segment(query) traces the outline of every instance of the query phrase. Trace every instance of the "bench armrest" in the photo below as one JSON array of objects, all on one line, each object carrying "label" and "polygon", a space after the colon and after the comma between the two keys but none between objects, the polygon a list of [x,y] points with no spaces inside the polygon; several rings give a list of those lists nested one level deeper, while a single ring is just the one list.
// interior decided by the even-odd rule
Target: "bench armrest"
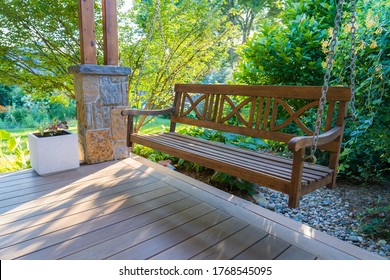
[{"label": "bench armrest", "polygon": [[[292,138],[288,143],[288,146],[289,150],[295,152],[299,150],[307,147],[311,147],[313,144],[313,136],[300,136]],[[335,140],[340,136],[343,134],[343,128],[339,126],[336,126],[324,133],[319,135],[318,140],[318,146],[324,145],[329,143]]]},{"label": "bench armrest", "polygon": [[152,110],[146,110],[130,109],[122,110],[121,115],[124,116],[138,116],[143,115],[154,116],[168,114],[173,113],[175,108],[171,107],[173,108],[162,109]]}]

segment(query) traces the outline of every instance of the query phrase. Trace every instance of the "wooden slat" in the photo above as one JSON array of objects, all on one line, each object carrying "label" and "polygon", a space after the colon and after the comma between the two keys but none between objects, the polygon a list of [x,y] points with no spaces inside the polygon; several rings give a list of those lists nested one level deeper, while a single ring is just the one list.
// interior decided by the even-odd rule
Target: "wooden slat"
[{"label": "wooden slat", "polygon": [[[148,200],[167,195],[176,191],[177,190],[169,186],[164,188],[160,188],[155,191],[133,196],[127,195],[122,198],[128,198],[121,203],[111,203],[98,208],[90,209],[83,211],[71,216],[64,216],[59,219],[55,219],[50,222],[50,227],[45,226],[46,223],[40,224],[18,231],[18,232],[5,235],[0,238],[0,248],[9,252],[11,247],[17,248],[19,243],[24,243],[23,247],[26,248],[41,246],[41,240],[44,239],[43,245],[47,247],[48,240],[53,240],[60,238],[65,239],[75,234],[81,234],[83,233],[80,228],[83,223],[94,224],[101,226],[102,222],[106,216],[115,212],[119,213],[127,218],[129,213],[127,208],[129,208]],[[84,232],[88,227],[86,225]],[[53,237],[51,239],[47,236]]]},{"label": "wooden slat", "polygon": [[190,238],[152,257],[149,259],[158,260],[182,260],[189,259],[194,256],[226,238],[247,226],[247,224],[242,221],[233,217],[227,220],[226,220],[221,223]]},{"label": "wooden slat", "polygon": [[[211,142],[203,139],[177,134],[163,134],[169,137],[176,137],[179,141],[196,143],[196,145],[200,145],[204,147],[209,146],[216,150],[225,151],[229,151],[229,154],[240,156],[250,159],[263,162],[269,165],[276,165],[281,167],[287,170],[291,170],[292,160],[284,158],[278,156],[263,152],[257,152],[236,147],[232,146],[227,146],[221,143],[215,142]],[[318,176],[323,177],[333,172],[334,171],[325,166],[309,164],[304,164],[304,171],[305,175],[309,178],[318,178]]]},{"label": "wooden slat", "polygon": [[255,129],[260,129],[261,117],[262,119],[263,113],[263,107],[264,99],[263,97],[259,97],[258,100],[258,107],[256,120]]},{"label": "wooden slat", "polygon": [[229,260],[241,253],[260,240],[268,235],[267,233],[256,228],[252,226],[248,226],[225,239],[195,256],[191,259],[198,260]]},{"label": "wooden slat", "polygon": [[[263,129],[261,130],[255,130],[255,129],[242,126],[235,126],[223,123],[217,123],[210,121],[195,119],[186,117],[172,116],[171,121],[188,125],[197,126],[207,128],[244,135],[254,137],[272,140],[286,143],[292,139],[294,135],[273,131],[268,131]],[[219,117],[217,121],[219,121]]]},{"label": "wooden slat", "polygon": [[204,215],[178,227],[173,228],[167,232],[161,233],[155,233],[156,236],[144,242],[123,251],[108,258],[109,259],[147,259],[189,238],[229,218],[227,214],[218,210],[216,210],[208,214]]},{"label": "wooden slat", "polygon": [[[130,233],[146,226],[161,220],[167,221],[167,217],[175,217],[176,214],[186,211],[195,211],[201,207],[204,207],[199,200],[189,197],[185,198],[181,192],[151,200],[130,209],[136,211],[131,213],[128,218],[120,221],[115,221],[110,225],[64,241],[41,250],[33,252],[20,258],[21,259],[51,259],[76,258],[81,255],[85,257],[91,252],[90,259],[100,259],[104,251],[97,251],[101,243],[108,242],[121,236],[130,234]],[[121,248],[120,244],[117,248]]]},{"label": "wooden slat", "polygon": [[[104,163],[92,166],[90,165],[84,167],[86,168],[79,168],[75,170],[54,174],[47,176],[39,176],[34,170],[33,172],[37,176],[31,176],[19,178],[19,176],[15,179],[5,181],[1,180],[1,184],[0,193],[10,191],[5,189],[9,187],[10,190],[21,189],[33,186],[38,186],[46,184],[52,182],[56,182],[68,179],[77,180],[81,179],[95,173],[99,171],[105,172],[106,171],[116,172],[118,169],[122,169],[128,167],[123,164],[124,163],[120,163],[113,165],[106,162]],[[17,188],[14,187],[17,186]]]},{"label": "wooden slat", "polygon": [[210,217],[210,213],[215,213],[215,208],[204,204],[200,204],[193,207],[160,220],[119,236],[100,243],[93,247],[88,248],[75,254],[70,255],[63,259],[92,259],[121,258],[124,254],[128,256],[128,258],[140,258],[145,259],[143,255],[143,249],[139,252],[133,252],[138,248],[153,238],[169,231],[173,229],[189,223],[194,220],[199,219],[199,217]]},{"label": "wooden slat", "polygon": [[[139,181],[134,185],[127,184],[117,185],[113,187],[107,188],[100,191],[95,195],[81,196],[65,200],[56,200],[60,205],[56,204],[56,207],[43,207],[38,210],[30,211],[27,213],[15,213],[18,215],[10,215],[1,220],[0,231],[0,236],[38,226],[47,222],[51,222],[54,218],[59,217],[63,218],[74,215],[89,209],[89,210],[101,207],[103,205],[107,205],[108,200],[110,204],[115,203],[124,203],[129,197],[156,190],[165,186],[151,178],[147,178],[147,179]],[[131,190],[131,195],[129,194],[129,190]]]},{"label": "wooden slat", "polygon": [[[270,109],[271,105],[271,98],[269,97],[270,98],[266,98],[266,103],[265,110],[263,116],[263,121],[262,130],[266,130],[268,126],[269,118]],[[283,141],[282,139],[281,141]]]},{"label": "wooden slat", "polygon": [[[226,164],[221,163],[213,159],[206,158],[198,155],[192,154],[190,159],[188,153],[168,146],[163,146],[147,140],[143,138],[136,139],[139,144],[147,146],[153,149],[156,149],[174,156],[194,162],[221,172],[227,172],[227,168]],[[272,187],[276,190],[281,191],[287,193],[288,191],[289,181],[277,180],[273,177],[269,175],[263,174],[250,170],[248,170],[244,173],[237,168],[230,168],[229,173],[234,176],[254,182],[258,181],[261,178],[263,185],[267,185]]]},{"label": "wooden slat", "polygon": [[[209,93],[225,95],[259,96],[266,97],[276,97],[303,99],[320,99],[322,86],[279,86],[257,85],[218,85],[196,84],[175,84],[175,92],[200,93]],[[327,94],[327,100],[339,100],[348,102],[351,96],[350,89],[346,87],[329,87],[329,90]]]},{"label": "wooden slat", "polygon": [[[184,143],[181,141],[172,142],[171,139],[166,139],[160,135],[156,137],[150,136],[143,137],[159,145],[164,146],[170,147],[187,153],[188,155],[186,159],[191,161],[191,155],[195,155],[212,160],[218,161],[222,164],[226,164],[229,169],[229,166],[241,168],[243,170],[252,170],[252,171],[270,175],[280,179],[289,180],[291,177],[291,168],[284,168],[282,167],[278,168],[277,164],[274,163],[262,164],[259,157],[259,162],[242,157],[230,154],[228,149],[225,149],[225,151],[217,151],[212,149],[212,147],[204,146],[199,146],[189,143]],[[306,184],[309,183],[306,181],[302,181]],[[322,177],[316,177],[319,179]]]},{"label": "wooden slat", "polygon": [[[127,254],[133,249],[139,259],[143,253],[145,258],[172,258],[213,259],[252,258],[264,258],[264,252],[260,252],[262,247],[266,252],[267,246],[258,246],[268,238],[271,242],[273,253],[277,259],[312,259],[314,255],[324,259],[372,258],[376,256],[358,248],[324,234],[250,203],[234,197],[195,180],[156,164],[144,166],[132,159],[122,160],[128,168],[120,169],[138,171],[129,173],[131,177],[142,172],[136,181],[126,182],[128,178],[121,176],[116,178],[97,165],[80,167],[81,171],[86,168],[97,172],[88,179],[93,187],[84,192],[82,188],[72,194],[66,192],[57,196],[51,195],[43,200],[37,199],[36,208],[30,208],[0,216],[0,242],[9,239],[0,251],[0,258],[5,259],[17,258],[22,259],[103,259],[120,253]],[[288,242],[287,248],[274,240],[275,236]],[[58,187],[53,186],[53,190],[67,187],[60,182]],[[106,178],[115,178],[112,185],[109,180],[100,184]],[[266,231],[247,225],[252,223]],[[14,217],[4,223],[4,217]]]},{"label": "wooden slat", "polygon": [[39,176],[33,169],[27,169],[21,171],[15,172],[1,173],[0,176],[1,184],[0,186],[0,190],[6,182],[12,181],[16,181],[20,179],[31,178],[35,178]]},{"label": "wooden slat", "polygon": [[[155,204],[146,202],[155,198],[160,197],[167,203],[173,202],[169,195],[173,195],[177,199],[185,198],[186,196],[179,192],[172,192],[170,188],[165,188],[158,192],[142,195],[128,199],[128,204],[123,206],[119,205],[115,208],[106,209],[100,209],[106,212],[90,211],[91,217],[86,220],[87,213],[83,212],[73,218],[76,221],[70,222],[74,225],[69,226],[61,220],[55,223],[50,223],[48,227],[39,227],[39,236],[33,237],[37,230],[26,232],[25,241],[13,244],[13,242],[9,243],[8,246],[0,250],[0,257],[8,259],[18,258],[31,253],[84,235],[102,228],[109,227],[117,223],[147,212],[156,208]],[[79,217],[81,221],[77,223]],[[128,205],[132,203],[134,205]]]},{"label": "wooden slat", "polygon": [[[165,146],[168,146],[201,156],[220,161],[230,165],[246,169],[255,170],[258,172],[289,180],[291,177],[292,161],[283,160],[282,163],[278,161],[278,157],[273,158],[269,156],[263,157],[261,152],[246,151],[242,149],[238,150],[231,149],[230,146],[222,147],[212,142],[199,141],[195,138],[182,137],[180,134],[161,134],[159,135],[134,135],[135,142],[139,142],[139,138],[147,139]],[[305,170],[303,183],[306,184],[311,181],[319,180],[334,172],[330,170],[327,172],[312,168]]]},{"label": "wooden slat", "polygon": [[282,241],[282,240],[270,235],[269,235],[249,248],[232,259],[237,260],[272,260],[278,256],[282,252],[286,250],[290,245],[289,243]]},{"label": "wooden slat", "polygon": [[[167,133],[162,136],[178,141],[197,146],[201,146],[202,150],[210,148],[214,151],[218,151],[225,154],[228,150],[228,156],[236,156],[240,158],[244,157],[244,159],[253,160],[258,164],[264,163],[268,165],[275,165],[276,169],[280,168],[286,172],[291,172],[292,160],[280,157],[262,152],[257,152],[240,148],[236,148],[232,146],[227,146],[218,142],[208,141],[199,138],[191,137],[184,135]],[[306,164],[304,172],[306,173],[305,175],[309,178],[316,178],[325,176],[334,171],[330,169],[319,165],[312,165]],[[264,165],[261,169],[266,168]]]},{"label": "wooden slat", "polygon": [[[30,209],[43,204],[52,203],[52,197],[68,197],[76,194],[85,193],[90,193],[95,191],[95,188],[104,183],[106,183],[109,185],[113,185],[118,182],[114,181],[118,179],[114,174],[114,176],[103,178],[99,183],[94,180],[90,180],[89,182],[78,182],[74,184],[70,184],[58,189],[48,190],[44,192],[34,192],[28,195],[14,197],[9,199],[0,201],[1,203],[0,208],[0,212],[3,215],[7,215],[21,210]],[[138,176],[135,173],[133,177],[121,178],[124,179],[123,183],[140,180],[147,177],[143,174],[139,173]],[[55,187],[55,183],[53,183],[53,187]]]},{"label": "wooden slat", "polygon": [[333,117],[335,110],[335,101],[330,101],[328,107],[327,114],[325,126],[325,131],[327,131],[331,129],[332,127]]},{"label": "wooden slat", "polygon": [[[35,185],[28,185],[24,188],[18,189],[14,187],[8,187],[6,192],[0,194],[0,207],[4,206],[2,202],[6,200],[9,202],[9,199],[26,196],[27,195],[33,195],[42,196],[49,193],[55,191],[59,192],[63,192],[78,184],[82,183],[87,185],[92,182],[96,179],[95,175],[91,174],[90,176],[86,176],[82,177],[78,180],[74,180],[74,178],[61,180],[56,181],[56,180],[47,181],[47,184]],[[142,177],[142,173],[138,172],[131,171],[128,169],[123,169],[121,170],[117,170],[116,174],[112,176],[112,171],[102,172],[101,175],[107,175],[107,178],[102,179],[103,181],[114,180],[118,178],[128,178],[129,171],[135,177],[139,176]],[[60,186],[64,186],[61,189]],[[77,181],[74,183],[72,182]]]},{"label": "wooden slat", "polygon": [[290,247],[276,258],[276,260],[315,260],[316,258],[317,257],[301,249],[294,246],[290,246]]},{"label": "wooden slat", "polygon": [[[151,184],[157,181],[154,179],[145,177],[143,178],[128,178],[122,181],[117,181],[113,180],[108,183],[95,183],[88,186],[86,184],[84,189],[81,184],[80,188],[54,196],[40,198],[20,205],[1,215],[1,224],[9,223],[16,219],[20,220],[22,219],[26,219],[46,213],[65,208],[82,203],[94,200],[98,198],[103,198],[107,195],[108,196],[123,192],[124,190],[130,190],[139,186]],[[96,193],[98,189],[100,193]]]}]

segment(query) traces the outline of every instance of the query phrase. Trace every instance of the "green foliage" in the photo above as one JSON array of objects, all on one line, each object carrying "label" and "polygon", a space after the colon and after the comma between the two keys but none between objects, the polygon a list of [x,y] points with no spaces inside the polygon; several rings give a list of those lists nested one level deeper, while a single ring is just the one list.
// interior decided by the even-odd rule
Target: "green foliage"
[{"label": "green foliage", "polygon": [[373,208],[369,208],[365,211],[359,215],[362,226],[360,229],[362,232],[368,235],[372,238],[376,238],[380,239],[389,240],[390,238],[390,205],[378,207]]},{"label": "green foliage", "polygon": [[228,1],[223,1],[223,5],[222,7],[223,13],[228,15],[228,19],[233,25],[238,26],[242,37],[241,42],[245,43],[247,39],[250,35],[257,23],[267,18],[274,17],[280,12],[282,5],[281,1],[277,0],[230,0]]},{"label": "green foliage", "polygon": [[[357,2],[357,39],[356,96],[357,122],[347,122],[340,162],[340,175],[356,178],[360,180],[376,180],[388,174],[390,163],[389,153],[390,148],[389,131],[390,124],[389,105],[390,42],[389,29],[390,14],[389,9],[383,9],[390,4],[389,0],[366,0]],[[236,82],[248,84],[323,85],[324,61],[329,42],[330,33],[335,13],[335,1],[322,1],[318,0],[306,1],[301,1],[292,1],[287,7],[282,17],[280,25],[267,22],[259,26],[258,33],[242,47],[241,52],[242,61],[235,76]],[[340,28],[339,42],[334,63],[331,85],[341,85],[348,86],[350,75],[349,60],[350,42],[349,37],[350,25],[345,24],[349,19],[349,13],[345,12],[343,20],[344,25]],[[313,118],[309,117],[302,121],[309,126],[313,123]]]},{"label": "green foliage", "polygon": [[[390,0],[383,0],[377,1],[367,0],[357,2],[357,31],[356,35],[357,49],[356,72],[356,100],[357,118],[355,122],[347,122],[344,138],[344,149],[340,158],[340,172],[342,176],[354,177],[361,180],[383,180],[384,176],[388,175],[390,168],[390,159],[389,155],[390,147],[390,102],[389,98],[390,70],[390,10],[382,8],[390,5]],[[335,59],[334,67],[335,79],[334,84],[342,84],[347,85],[349,81],[349,50],[350,46],[349,35],[349,25],[341,31],[339,50]]]},{"label": "green foliage", "polygon": [[254,194],[255,192],[254,188],[254,184],[245,180],[235,177],[225,173],[219,172],[216,171],[210,179],[210,183],[215,185],[216,183],[220,188],[224,187],[230,190],[230,191],[234,191],[238,190],[250,195]]},{"label": "green foliage", "polygon": [[200,127],[186,126],[178,131],[179,133],[201,138],[207,140],[225,143],[226,144],[243,148],[250,150],[257,150],[266,148],[268,145],[267,143],[258,138],[249,137],[238,134],[214,130]]},{"label": "green foliage", "polygon": [[174,157],[171,156],[167,154],[163,153],[159,151],[154,150],[150,148],[139,145],[135,145],[133,152],[138,155],[149,159],[152,161],[157,162],[169,159],[174,160]]},{"label": "green foliage", "polygon": [[42,96],[49,92],[58,91],[70,97],[74,97],[72,76],[68,74],[67,67],[80,63],[78,25],[78,2],[71,0],[56,1],[46,0],[5,0],[0,2],[0,82],[4,84],[21,86],[26,93]]},{"label": "green foliage", "polygon": [[[226,57],[230,44],[229,37],[234,28],[221,13],[221,1],[198,0],[195,6],[193,1],[184,0],[182,1],[160,1],[160,14],[156,9],[155,1],[134,1],[134,7],[127,15],[129,20],[135,22],[135,26],[131,28],[123,28],[120,32],[122,54],[121,59],[123,64],[131,65],[133,71],[129,81],[130,87],[130,98],[133,107],[148,109],[160,108],[171,106],[173,85],[178,82],[183,83],[193,83],[201,81],[209,71],[219,66]],[[136,128],[137,132],[145,122],[147,118],[141,117]]]},{"label": "green foliage", "polygon": [[57,99],[51,99],[47,98],[35,100],[28,95],[22,96],[22,99],[12,104],[20,104],[15,106],[10,107],[3,113],[0,112],[0,127],[9,129],[14,128],[35,128],[54,119],[68,120],[76,117],[75,101],[69,101],[68,104],[64,102],[59,103]]},{"label": "green foliage", "polygon": [[30,167],[29,158],[29,152],[26,146],[22,145],[20,137],[12,137],[10,133],[4,130],[0,130],[0,173],[15,171],[22,169],[28,168]]},{"label": "green foliage", "polygon": [[241,62],[238,66],[238,70],[235,76],[236,82],[247,84],[274,84],[313,85],[320,85],[323,80],[323,69],[322,65],[325,55],[322,51],[322,46],[323,40],[327,38],[326,30],[330,25],[331,19],[335,12],[334,7],[334,1],[330,1],[330,5],[319,0],[309,1],[302,0],[298,2],[288,2],[287,7],[282,17],[282,21],[279,25],[269,20],[260,25],[257,33],[240,50]]}]

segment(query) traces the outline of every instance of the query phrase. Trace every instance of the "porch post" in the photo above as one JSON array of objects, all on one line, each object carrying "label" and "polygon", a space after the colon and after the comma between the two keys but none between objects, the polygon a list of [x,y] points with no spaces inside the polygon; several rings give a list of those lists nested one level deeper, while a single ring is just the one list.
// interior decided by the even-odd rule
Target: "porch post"
[{"label": "porch post", "polygon": [[129,156],[129,150],[126,144],[126,118],[119,113],[128,106],[128,75],[132,73],[130,67],[119,67],[116,0],[103,0],[103,21],[104,59],[105,65],[97,65],[96,52],[93,0],[79,0],[79,12],[81,51],[81,64],[69,67],[68,72],[73,74],[76,98],[80,160],[87,164],[92,164],[107,161],[126,158]]},{"label": "porch post", "polygon": [[104,65],[118,65],[119,61],[118,50],[118,32],[117,13],[117,9],[116,0],[103,0],[103,31],[104,53]]},{"label": "porch post", "polygon": [[94,0],[78,0],[79,14],[79,22],[80,40],[81,64],[96,64],[96,41],[95,32],[94,9]]}]

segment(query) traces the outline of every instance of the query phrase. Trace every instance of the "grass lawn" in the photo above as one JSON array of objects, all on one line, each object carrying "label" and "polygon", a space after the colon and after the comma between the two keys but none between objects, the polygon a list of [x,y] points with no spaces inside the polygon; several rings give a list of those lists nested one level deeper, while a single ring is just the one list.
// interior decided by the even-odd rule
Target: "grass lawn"
[{"label": "grass lawn", "polygon": [[[169,130],[170,120],[168,119],[160,118],[156,117],[150,122],[143,126],[141,130],[142,133],[156,133],[165,131]],[[39,131],[37,129],[29,128],[16,128],[14,129],[4,129],[7,131],[12,134],[10,135],[13,137],[20,137],[21,139],[21,143],[22,147],[27,148],[27,143],[28,139],[27,135],[30,133]],[[68,122],[69,130],[74,133],[77,133],[77,120],[72,120]],[[179,128],[182,126],[178,123],[177,128]]]},{"label": "grass lawn", "polygon": [[[19,164],[21,156],[16,153],[10,153],[7,149],[7,141],[0,144],[1,151],[0,152],[1,157],[0,158],[0,172],[7,172],[14,171],[29,167],[28,163],[26,164]],[[37,132],[39,129],[27,128],[19,128],[15,129],[4,129],[11,134],[11,137],[20,138],[20,141],[18,145],[18,149],[22,150],[25,156],[21,158],[29,159],[28,142],[28,134],[33,132]],[[150,122],[140,129],[142,133],[157,133],[167,131],[169,130],[170,121],[169,119],[159,118],[156,117]],[[68,122],[69,130],[74,133],[77,133],[77,120],[72,120]],[[8,161],[4,161],[7,159],[1,155],[4,155],[8,157]],[[180,124],[178,124],[177,128],[181,128]],[[126,129],[125,127],[122,129]]]},{"label": "grass lawn", "polygon": [[[170,126],[170,119],[155,117],[155,118],[141,128],[141,133],[147,134],[154,133],[164,132],[169,130]],[[177,130],[185,126],[182,124],[177,124],[176,129],[177,127]]]},{"label": "grass lawn", "polygon": [[[29,128],[17,128],[13,129],[4,129],[10,133],[12,137],[21,137],[22,144],[23,142],[27,143],[27,135],[32,132],[37,132],[38,130],[39,129]],[[77,131],[77,120],[72,120],[68,122],[69,130],[72,132],[76,133]]]}]

